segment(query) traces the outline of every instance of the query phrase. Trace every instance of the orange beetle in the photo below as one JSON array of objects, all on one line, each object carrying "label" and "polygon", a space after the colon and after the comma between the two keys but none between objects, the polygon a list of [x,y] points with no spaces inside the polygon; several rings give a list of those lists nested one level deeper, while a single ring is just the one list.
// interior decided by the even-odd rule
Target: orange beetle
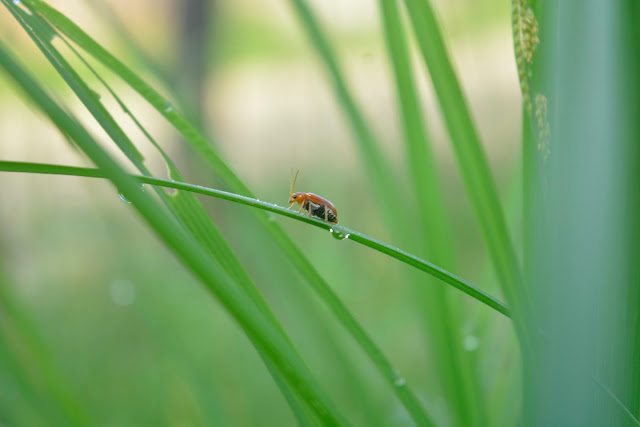
[{"label": "orange beetle", "polygon": [[337,211],[333,204],[324,198],[312,193],[293,192],[298,175],[299,169],[292,181],[289,203],[291,203],[290,208],[297,202],[300,206],[299,214],[304,210],[310,217],[313,216],[322,219],[327,222],[333,224],[338,224]]}]

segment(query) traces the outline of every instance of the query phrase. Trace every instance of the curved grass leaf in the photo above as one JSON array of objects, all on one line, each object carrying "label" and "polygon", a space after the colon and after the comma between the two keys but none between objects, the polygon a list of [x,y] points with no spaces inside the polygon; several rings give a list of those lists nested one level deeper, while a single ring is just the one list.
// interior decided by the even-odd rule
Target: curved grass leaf
[{"label": "curved grass leaf", "polygon": [[[223,191],[192,184],[178,182],[152,177],[131,175],[130,177],[141,183],[189,191],[257,208],[291,218],[320,228],[329,231],[339,240],[348,239],[395,258],[424,272],[450,285],[508,317],[512,317],[510,311],[505,304],[466,281],[443,269],[412,254],[346,227],[328,223],[318,219],[299,214],[295,211],[270,203],[247,197]],[[33,163],[0,161],[0,171],[23,172],[78,176],[100,178],[106,178],[105,173],[98,169]]]}]

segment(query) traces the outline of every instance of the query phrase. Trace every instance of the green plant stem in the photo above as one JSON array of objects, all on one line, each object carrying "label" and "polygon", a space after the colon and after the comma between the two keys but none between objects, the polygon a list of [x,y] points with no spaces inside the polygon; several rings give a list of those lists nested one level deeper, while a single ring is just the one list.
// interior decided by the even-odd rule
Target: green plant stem
[{"label": "green plant stem", "polygon": [[[414,255],[356,231],[340,225],[332,224],[304,215],[299,214],[295,211],[270,203],[220,190],[213,189],[197,185],[144,176],[131,175],[129,176],[141,183],[189,191],[257,208],[301,221],[331,232],[337,239],[348,239],[395,258],[424,272],[454,287],[506,316],[511,317],[510,309],[502,302],[466,281],[445,270]],[[94,168],[85,168],[35,163],[0,161],[0,171],[77,176],[97,178],[107,178],[105,172]]]}]

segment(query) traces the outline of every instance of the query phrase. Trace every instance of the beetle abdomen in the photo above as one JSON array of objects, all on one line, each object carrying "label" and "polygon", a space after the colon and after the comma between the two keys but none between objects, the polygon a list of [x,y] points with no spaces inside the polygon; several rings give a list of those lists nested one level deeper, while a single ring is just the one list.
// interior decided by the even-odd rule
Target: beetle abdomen
[{"label": "beetle abdomen", "polygon": [[306,210],[311,214],[309,215],[319,218],[328,222],[334,224],[338,223],[337,217],[332,210],[327,207],[326,205],[322,204],[315,203],[307,199],[304,208]]}]

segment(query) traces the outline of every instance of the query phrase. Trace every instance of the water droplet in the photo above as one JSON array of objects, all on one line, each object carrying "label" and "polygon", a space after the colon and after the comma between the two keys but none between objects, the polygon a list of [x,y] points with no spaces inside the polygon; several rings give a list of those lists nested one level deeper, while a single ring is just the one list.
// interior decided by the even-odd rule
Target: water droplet
[{"label": "water droplet", "polygon": [[348,239],[350,235],[349,233],[345,234],[343,234],[331,228],[330,230],[329,230],[331,234],[335,239],[340,240]]},{"label": "water droplet", "polygon": [[13,0],[13,4],[16,5],[20,5],[21,3],[21,1],[19,0]]},{"label": "water droplet", "polygon": [[395,373],[394,382],[394,386],[397,387],[402,387],[406,385],[406,379],[403,377],[396,374]]},{"label": "water droplet", "polygon": [[122,193],[119,193],[119,198],[124,202],[128,204],[131,204],[131,200],[130,202]]},{"label": "water droplet", "polygon": [[135,286],[131,281],[127,280],[116,280],[111,283],[109,288],[109,292],[111,300],[115,305],[123,307],[131,305],[135,301],[136,295]]},{"label": "water droplet", "polygon": [[471,352],[476,351],[479,346],[479,340],[476,336],[470,335],[466,335],[463,341],[463,346],[466,351]]},{"label": "water droplet", "polygon": [[172,105],[169,101],[165,101],[163,105],[163,111],[166,113],[170,113],[174,111],[174,109]]}]

